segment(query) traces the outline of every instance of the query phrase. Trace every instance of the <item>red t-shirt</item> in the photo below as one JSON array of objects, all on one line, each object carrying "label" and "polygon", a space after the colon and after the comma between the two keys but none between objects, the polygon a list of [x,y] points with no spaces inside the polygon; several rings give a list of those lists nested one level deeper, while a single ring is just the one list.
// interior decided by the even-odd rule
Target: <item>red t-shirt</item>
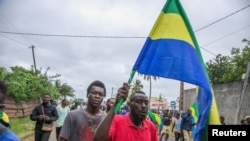
[{"label": "red t-shirt", "polygon": [[129,114],[125,115],[116,115],[113,120],[110,128],[109,135],[110,141],[140,141],[138,140],[145,141],[158,141],[157,130],[155,126],[152,122],[148,120],[144,120],[143,122],[143,126],[141,128],[137,128],[132,122],[129,117]]}]

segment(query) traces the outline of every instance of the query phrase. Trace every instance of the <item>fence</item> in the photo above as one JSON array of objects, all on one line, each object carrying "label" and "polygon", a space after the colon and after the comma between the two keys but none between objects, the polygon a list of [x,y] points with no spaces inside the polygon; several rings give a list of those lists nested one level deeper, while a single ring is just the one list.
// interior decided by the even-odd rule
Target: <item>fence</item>
[{"label": "fence", "polygon": [[14,99],[12,98],[7,97],[5,101],[5,105],[6,107],[4,111],[9,117],[9,118],[18,117],[25,117],[29,116],[36,105],[40,103],[39,99],[30,100],[25,102],[26,103],[16,103]]}]

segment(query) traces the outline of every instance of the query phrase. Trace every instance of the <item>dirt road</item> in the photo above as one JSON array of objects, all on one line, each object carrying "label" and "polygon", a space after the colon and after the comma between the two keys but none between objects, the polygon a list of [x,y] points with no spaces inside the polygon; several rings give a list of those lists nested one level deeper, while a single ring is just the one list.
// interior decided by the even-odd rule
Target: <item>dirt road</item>
[{"label": "dirt road", "polygon": [[[56,138],[56,132],[55,127],[54,129],[51,133],[49,141],[57,141]],[[32,136],[29,136],[26,138],[21,141],[34,141],[34,135],[30,135]]]}]

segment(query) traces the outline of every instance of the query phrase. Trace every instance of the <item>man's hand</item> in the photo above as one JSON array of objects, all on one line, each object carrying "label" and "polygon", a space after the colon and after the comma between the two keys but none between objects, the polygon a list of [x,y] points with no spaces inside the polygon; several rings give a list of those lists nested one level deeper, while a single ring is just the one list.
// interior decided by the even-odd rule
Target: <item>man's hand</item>
[{"label": "man's hand", "polygon": [[39,119],[42,120],[46,119],[45,118],[45,115],[39,115]]},{"label": "man's hand", "polygon": [[50,120],[50,117],[45,115],[45,120],[48,121]]},{"label": "man's hand", "polygon": [[130,87],[128,83],[123,83],[123,86],[118,89],[118,91],[115,102],[115,105],[117,105],[121,97],[122,98],[124,99],[125,102],[126,100],[127,99]]}]

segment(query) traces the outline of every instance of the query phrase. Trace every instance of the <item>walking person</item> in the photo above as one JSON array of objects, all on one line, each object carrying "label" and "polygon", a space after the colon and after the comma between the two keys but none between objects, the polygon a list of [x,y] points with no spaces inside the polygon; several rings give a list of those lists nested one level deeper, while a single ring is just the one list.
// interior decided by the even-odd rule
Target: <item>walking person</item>
[{"label": "walking person", "polygon": [[220,119],[221,125],[226,125],[225,121],[225,117],[224,116],[220,116]]},{"label": "walking person", "polygon": [[[0,124],[0,140],[3,141],[20,141],[19,137],[11,131],[5,126],[1,123]],[[4,104],[7,94],[8,90],[8,86],[4,81],[0,80],[0,108],[3,108],[1,109],[5,108],[5,104]]]},{"label": "walking person", "polygon": [[50,104],[50,95],[51,94],[47,93],[43,95],[42,100],[43,102],[35,107],[30,115],[30,119],[34,121],[36,121],[35,128],[35,141],[48,141],[50,137],[51,131],[44,131],[43,132],[42,127],[44,123],[52,126],[53,128],[53,122],[57,120],[58,118],[58,113],[55,106]]},{"label": "walking person", "polygon": [[148,111],[148,102],[149,102],[148,98],[144,92],[140,91],[138,91],[130,95],[128,103],[126,104],[128,105],[130,110],[128,114],[124,115],[116,114],[115,112],[115,108],[119,102],[120,98],[123,98],[125,102],[128,95],[129,87],[125,82],[124,86],[119,89],[118,92],[114,106],[112,107],[106,117],[101,123],[97,129],[93,141],[158,141],[157,131],[156,127],[151,121],[146,119]]},{"label": "walking person", "polygon": [[181,127],[180,129],[181,125],[181,122],[182,118],[180,117],[180,113],[176,113],[174,118],[173,121],[172,132],[174,133],[175,137],[175,141],[179,141],[181,138]]},{"label": "walking person", "polygon": [[[170,125],[172,121],[171,115],[170,114],[169,109],[167,109],[163,111],[162,121],[163,123],[163,127],[161,131],[161,138],[160,136],[161,140],[163,138],[165,138],[165,140],[166,141],[168,140],[170,132]],[[165,134],[165,137],[164,136]]]},{"label": "walking person", "polygon": [[183,116],[181,122],[181,130],[184,140],[185,141],[192,141],[192,131],[194,124],[195,126],[194,120],[194,116],[193,118],[191,109],[188,109],[186,113]]},{"label": "walking person", "polygon": [[68,106],[68,101],[65,99],[64,98],[61,102],[61,105],[58,105],[56,109],[57,109],[58,115],[59,117],[57,121],[56,119],[56,137],[57,141],[59,141],[59,134],[64,123],[64,121],[67,115],[70,111],[70,108]]},{"label": "walking person", "polygon": [[115,100],[114,98],[109,98],[107,101],[106,105],[107,109],[106,108],[106,113],[108,113],[111,108],[114,104]]},{"label": "walking person", "polygon": [[106,112],[101,110],[100,106],[102,103],[103,99],[106,95],[106,89],[104,83],[98,80],[97,80],[95,81],[94,81],[88,86],[87,91],[87,95],[86,95],[88,100],[86,108],[83,108],[70,111],[66,117],[60,133],[59,135],[60,141],[92,141],[94,136],[95,131],[100,122],[105,118],[106,114]]},{"label": "walking person", "polygon": [[250,116],[246,116],[245,119],[248,125],[250,125]]}]

